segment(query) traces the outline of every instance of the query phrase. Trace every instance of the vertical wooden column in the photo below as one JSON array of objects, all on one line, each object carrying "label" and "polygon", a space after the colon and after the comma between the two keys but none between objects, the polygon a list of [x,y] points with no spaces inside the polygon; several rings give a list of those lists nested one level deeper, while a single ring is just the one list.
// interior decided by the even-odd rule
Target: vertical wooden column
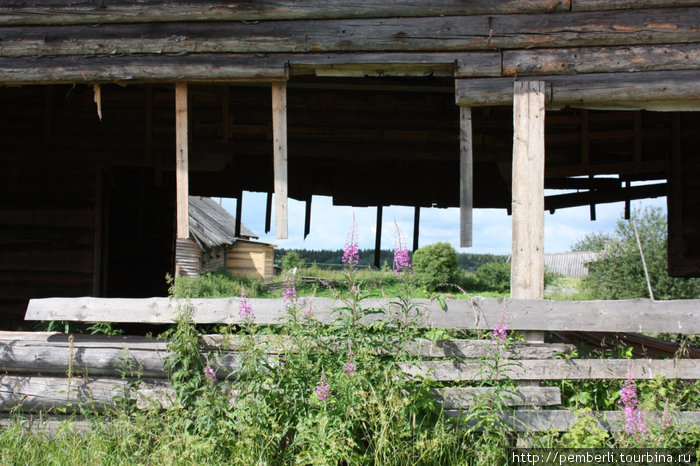
[{"label": "vertical wooden column", "polygon": [[414,252],[418,249],[419,241],[419,235],[420,213],[420,206],[415,206],[414,213],[413,239],[412,251]]},{"label": "vertical wooden column", "polygon": [[242,211],[242,204],[243,196],[242,190],[237,193],[236,210],[236,214],[234,226],[234,234],[238,239],[241,235]]},{"label": "vertical wooden column", "polygon": [[310,233],[311,215],[312,199],[311,195],[306,199],[305,206],[305,211],[304,234],[304,240]]},{"label": "vertical wooden column", "polygon": [[376,223],[375,249],[374,265],[378,270],[381,265],[381,245],[382,225],[383,209],[382,205],[377,206]]},{"label": "vertical wooden column", "polygon": [[[514,128],[512,190],[512,252],[511,275],[511,298],[516,299],[542,299],[544,294],[544,159],[545,83],[540,81],[515,81],[514,86]],[[543,331],[524,332],[526,340],[533,342],[543,341]]]},{"label": "vertical wooden column", "polygon": [[473,199],[473,155],[472,132],[472,116],[470,107],[460,107],[460,247],[472,247],[472,221]]},{"label": "vertical wooden column", "polygon": [[268,192],[266,198],[266,204],[265,227],[265,232],[266,234],[270,232],[271,230],[271,222],[272,200],[272,193]]},{"label": "vertical wooden column", "polygon": [[176,124],[176,207],[177,228],[176,229],[177,239],[185,239],[189,238],[189,226],[188,203],[189,192],[188,185],[188,110],[187,87],[187,83],[176,83],[175,90]]},{"label": "vertical wooden column", "polygon": [[272,87],[273,138],[274,142],[274,182],[275,204],[275,230],[276,238],[285,240],[288,236],[288,184],[287,161],[287,126],[286,103],[286,82],[273,82]]}]

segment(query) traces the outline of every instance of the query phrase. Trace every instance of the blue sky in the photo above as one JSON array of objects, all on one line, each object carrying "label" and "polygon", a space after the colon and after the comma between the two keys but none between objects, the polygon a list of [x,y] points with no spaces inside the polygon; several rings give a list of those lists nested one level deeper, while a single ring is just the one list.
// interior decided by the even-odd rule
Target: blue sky
[{"label": "blue sky", "polygon": [[[311,234],[303,240],[305,203],[289,199],[289,239],[280,241],[274,237],[274,228],[268,235],[264,235],[266,193],[243,192],[242,222],[260,236],[260,240],[285,248],[326,249],[342,249],[354,214],[357,225],[360,248],[374,248],[376,219],[376,208],[363,208],[343,206],[333,206],[331,198],[323,196],[314,196],[312,203]],[[448,241],[460,252],[509,254],[511,247],[511,219],[504,210],[486,209],[476,209],[474,213],[473,248],[459,248],[459,209],[421,208],[419,247],[441,241]],[[597,221],[589,221],[589,206],[557,210],[554,214],[545,213],[545,252],[566,252],[574,242],[590,232],[612,232],[624,211],[624,202],[597,205]],[[413,231],[413,207],[388,206],[383,208],[382,249],[392,249],[395,234],[394,219],[411,246]],[[633,209],[648,206],[659,206],[666,210],[666,197],[631,202]],[[235,216],[236,199],[223,199],[223,206]]]}]

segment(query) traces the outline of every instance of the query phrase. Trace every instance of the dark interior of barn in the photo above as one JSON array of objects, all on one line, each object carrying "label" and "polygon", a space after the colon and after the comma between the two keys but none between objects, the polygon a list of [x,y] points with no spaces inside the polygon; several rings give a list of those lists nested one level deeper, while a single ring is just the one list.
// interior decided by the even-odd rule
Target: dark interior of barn
[{"label": "dark interior of barn", "polygon": [[[0,86],[0,105],[7,117],[0,127],[0,144],[5,169],[0,172],[0,249],[0,308],[6,328],[20,324],[29,298],[72,296],[145,297],[167,294],[165,275],[173,272],[175,248],[175,85],[102,84],[99,111],[92,85],[56,85]],[[287,83],[289,196],[303,201],[314,195],[332,196],[335,204],[363,206],[402,205],[428,207],[459,207],[459,108],[455,103],[455,86],[453,78],[330,78],[297,76]],[[562,208],[669,195],[670,272],[686,276],[697,273],[700,242],[694,241],[700,221],[697,148],[700,144],[698,112],[606,111],[568,108],[547,109],[545,127],[545,188],[567,191],[545,197],[545,208],[551,211]],[[192,195],[237,197],[241,191],[273,192],[273,156],[270,84],[265,82],[229,84],[193,84],[189,85],[189,187]],[[510,208],[513,119],[510,105],[473,108],[474,208]],[[640,187],[634,181],[660,180]]]}]

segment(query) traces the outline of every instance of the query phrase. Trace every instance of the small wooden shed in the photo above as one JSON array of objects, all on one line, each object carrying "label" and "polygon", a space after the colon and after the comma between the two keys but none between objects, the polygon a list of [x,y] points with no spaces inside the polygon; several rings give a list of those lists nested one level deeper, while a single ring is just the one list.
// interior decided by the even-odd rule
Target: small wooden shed
[{"label": "small wooden shed", "polygon": [[237,219],[211,198],[194,196],[189,196],[189,222],[190,238],[193,245],[190,260],[180,262],[181,274],[185,276],[193,276],[208,272],[215,272],[223,268],[232,275],[249,277],[268,282],[273,279],[273,256],[274,244],[253,241],[259,237],[243,224],[237,225]]}]

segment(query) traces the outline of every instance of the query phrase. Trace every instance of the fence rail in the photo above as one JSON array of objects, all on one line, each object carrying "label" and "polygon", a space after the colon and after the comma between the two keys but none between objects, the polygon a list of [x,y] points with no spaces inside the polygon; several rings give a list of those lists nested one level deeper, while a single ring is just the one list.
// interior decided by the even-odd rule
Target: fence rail
[{"label": "fence rail", "polygon": [[[573,301],[523,300],[475,297],[470,299],[446,300],[444,310],[439,302],[425,299],[414,300],[420,312],[417,324],[437,328],[490,330],[499,321],[505,309],[509,328],[516,330],[665,333],[684,334],[700,334],[700,300],[653,301],[646,299],[610,301]],[[183,308],[187,306],[193,310],[192,319],[202,324],[228,323],[235,324],[244,322],[238,313],[240,298],[193,299],[188,301],[165,298],[125,299],[83,297],[79,298],[51,298],[30,300],[25,320],[45,320],[157,324],[174,322]],[[282,324],[287,316],[283,299],[249,299],[254,311],[256,323],[266,325]],[[299,298],[298,305],[302,308],[312,308],[316,318],[325,323],[333,323],[335,316],[333,311],[346,305],[341,301],[326,298]],[[363,301],[364,307],[382,309],[386,312],[369,316],[363,322],[391,317],[396,311],[395,299],[368,299]]]},{"label": "fence rail", "polygon": [[[594,359],[572,358],[573,344],[514,343],[500,362],[500,375],[490,376],[479,359],[494,354],[490,341],[447,339],[436,342],[418,338],[403,347],[415,360],[395,363],[407,376],[419,379],[426,377],[443,386],[433,390],[449,416],[461,414],[477,396],[490,396],[495,388],[478,386],[479,382],[507,378],[522,384],[506,398],[511,410],[502,414],[515,430],[567,430],[578,420],[573,412],[555,408],[563,403],[559,387],[535,386],[539,381],[585,380],[620,380],[632,375],[635,379],[648,380],[658,377],[685,380],[700,380],[700,359],[677,357],[673,359]],[[126,388],[138,382],[137,407],[157,406],[165,409],[175,396],[167,378],[168,341],[134,336],[67,335],[49,332],[0,332],[0,411],[19,411],[29,413],[79,412],[80,405],[99,412],[108,409]],[[635,300],[562,302],[543,300],[519,300],[488,298],[447,300],[445,307],[431,300],[416,300],[418,323],[424,327],[489,330],[506,315],[508,329],[595,332],[661,332],[679,334],[700,334],[700,300],[674,301]],[[138,299],[50,298],[29,301],[26,320],[110,321],[120,323],[172,323],[185,305],[191,310],[194,321],[200,323],[240,323],[238,298],[179,300],[163,298]],[[200,338],[200,350],[222,378],[234,377],[239,369],[243,339],[206,335]],[[284,323],[286,317],[285,304],[281,299],[251,299],[257,325],[276,325]],[[279,335],[260,335],[256,344],[264,348],[270,365],[274,366],[282,354],[296,351],[293,341]],[[334,324],[336,310],[346,305],[339,300],[301,298],[297,304],[303,308],[312,307],[316,318],[328,324]],[[397,306],[391,299],[371,299],[363,302],[363,306],[381,309],[385,312],[370,315],[365,323],[378,319],[393,319]],[[591,414],[600,427],[611,430],[623,428],[619,412],[596,412]],[[677,412],[674,422],[684,425],[700,425],[700,411]],[[44,429],[51,431],[59,418],[50,418]],[[331,340],[313,343],[332,349],[334,344]],[[28,428],[37,429],[35,418],[26,420]],[[85,428],[78,419],[75,429]]]}]

